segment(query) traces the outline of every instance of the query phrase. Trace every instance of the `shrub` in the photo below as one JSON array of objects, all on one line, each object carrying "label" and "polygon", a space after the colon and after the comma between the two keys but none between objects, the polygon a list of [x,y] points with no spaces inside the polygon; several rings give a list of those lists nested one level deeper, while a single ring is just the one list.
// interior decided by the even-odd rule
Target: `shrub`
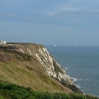
[{"label": "shrub", "polygon": [[3,99],[1,95],[0,94],[0,99]]},{"label": "shrub", "polygon": [[76,94],[72,93],[74,94],[70,94],[71,99],[87,99],[85,95],[80,94]]},{"label": "shrub", "polygon": [[60,93],[54,93],[53,95],[53,99],[70,99],[70,96],[66,94]]},{"label": "shrub", "polygon": [[88,95],[79,94],[75,94],[73,93],[68,95],[64,93],[56,93],[44,92],[34,91],[30,88],[25,88],[21,86],[17,86],[17,85],[6,82],[0,81],[0,99],[99,99],[99,98]]}]

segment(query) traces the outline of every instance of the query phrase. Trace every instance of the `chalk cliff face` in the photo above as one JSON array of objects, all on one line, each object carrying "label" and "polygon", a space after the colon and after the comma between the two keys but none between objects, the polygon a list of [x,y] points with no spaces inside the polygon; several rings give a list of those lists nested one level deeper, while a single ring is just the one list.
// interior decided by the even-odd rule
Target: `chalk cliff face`
[{"label": "chalk cliff face", "polygon": [[18,51],[23,52],[21,53],[26,53],[32,56],[35,56],[39,62],[43,65],[44,68],[45,66],[46,72],[47,74],[52,77],[61,82],[62,81],[64,80],[65,82],[71,85],[73,84],[70,77],[66,74],[65,70],[59,65],[61,64],[58,64],[56,60],[50,55],[48,51],[43,45],[38,45],[40,44],[36,45],[38,44],[24,44],[18,45],[20,44],[14,44],[14,46],[16,46]]},{"label": "chalk cliff face", "polygon": [[[81,93],[82,93],[73,83],[71,78],[67,75],[65,70],[61,67],[59,63],[52,57],[48,51],[43,45],[39,44],[29,43],[30,44],[24,43],[8,43],[8,44],[2,47],[1,48],[1,49],[6,50],[11,52],[15,51],[21,53],[26,54],[33,57],[34,59],[38,61],[41,66],[40,68],[45,68],[46,74],[47,74],[49,78],[53,78],[62,84],[62,86],[64,86],[74,92]],[[11,56],[9,53],[8,55],[6,51],[5,54],[7,54],[7,58],[8,56],[11,57]],[[20,57],[16,54],[15,57],[18,58]],[[26,68],[29,68],[30,70],[31,67],[26,66]],[[24,57],[25,59],[25,56]],[[21,61],[21,58],[20,59]]]}]

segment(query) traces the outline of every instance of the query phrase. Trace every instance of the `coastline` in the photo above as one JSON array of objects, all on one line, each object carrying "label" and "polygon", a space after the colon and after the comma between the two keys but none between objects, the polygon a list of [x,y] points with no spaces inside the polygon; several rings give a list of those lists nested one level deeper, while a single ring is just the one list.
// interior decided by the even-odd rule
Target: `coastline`
[{"label": "coastline", "polygon": [[71,77],[70,77],[72,81],[74,85],[75,86],[83,92],[84,96],[85,94],[86,93],[82,90],[81,90],[81,86],[77,84],[74,83],[75,82],[79,79]]}]

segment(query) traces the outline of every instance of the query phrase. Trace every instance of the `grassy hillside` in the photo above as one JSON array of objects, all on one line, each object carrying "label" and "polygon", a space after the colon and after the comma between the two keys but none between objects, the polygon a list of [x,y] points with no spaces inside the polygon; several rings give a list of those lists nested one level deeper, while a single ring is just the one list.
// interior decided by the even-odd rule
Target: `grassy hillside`
[{"label": "grassy hillside", "polygon": [[0,81],[0,99],[99,99],[99,98],[98,98],[91,96],[85,95],[75,94],[71,93],[73,94],[58,93],[43,92],[38,91],[34,91],[30,88],[29,87],[27,88],[15,85],[16,84],[7,83],[9,82]]},{"label": "grassy hillside", "polygon": [[14,50],[10,50],[12,49],[8,50],[0,50],[0,80],[7,81],[18,85],[32,88],[34,90],[42,91],[59,92],[65,92],[67,93],[72,92],[71,90],[65,87],[56,80],[51,77],[50,77],[46,74],[46,70],[45,69],[36,59],[36,58],[27,54],[21,53]]}]

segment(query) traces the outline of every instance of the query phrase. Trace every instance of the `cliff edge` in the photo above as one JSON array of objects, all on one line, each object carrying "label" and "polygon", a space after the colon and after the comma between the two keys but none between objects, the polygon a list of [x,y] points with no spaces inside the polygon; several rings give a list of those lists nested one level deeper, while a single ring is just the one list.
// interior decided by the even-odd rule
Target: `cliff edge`
[{"label": "cliff edge", "polygon": [[[24,54],[29,55],[28,57],[29,59],[29,60],[33,61],[36,60],[36,61],[40,66],[40,68],[44,68],[45,70],[45,74],[48,75],[49,78],[59,82],[61,85],[62,83],[62,88],[63,86],[69,90],[69,92],[84,93],[76,87],[73,83],[71,78],[66,74],[66,72],[50,54],[46,48],[42,45],[41,44],[27,43],[8,43],[8,44],[0,46],[1,53],[3,51],[5,51],[4,54],[0,54],[3,58],[0,59],[2,61],[4,58],[5,56],[5,60],[7,60],[11,61],[12,60],[12,56],[14,55],[9,54],[5,54],[8,52],[13,53],[15,54],[15,58],[20,59],[20,61],[21,61],[25,60],[21,57],[17,55],[19,55],[19,53],[23,55],[26,55]],[[32,70],[32,68],[28,66],[26,67],[31,70]],[[3,64],[5,64],[1,62],[1,66]],[[24,63],[25,65],[28,63]],[[29,58],[29,57],[33,57],[31,58]]]}]

